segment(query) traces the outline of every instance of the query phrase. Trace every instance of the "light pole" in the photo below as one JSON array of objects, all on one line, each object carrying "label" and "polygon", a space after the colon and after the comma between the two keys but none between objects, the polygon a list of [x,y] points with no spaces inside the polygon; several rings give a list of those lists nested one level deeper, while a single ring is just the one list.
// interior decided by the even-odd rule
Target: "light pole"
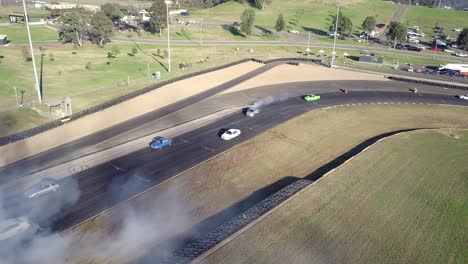
[{"label": "light pole", "polygon": [[340,4],[341,0],[338,0],[337,3],[337,7],[336,22],[335,27],[334,38],[333,49],[331,62],[330,67],[332,68],[334,66],[335,56],[336,52],[335,54],[336,45],[337,31],[339,16],[339,12]]},{"label": "light pole", "polygon": [[436,40],[433,56],[433,59],[435,59],[437,49],[437,45],[439,40],[437,37]]},{"label": "light pole", "polygon": [[168,46],[168,71],[170,74],[171,70],[171,58],[170,41],[170,36],[169,19],[169,5],[174,3],[170,0],[165,0],[167,1],[164,1],[166,5],[167,17],[167,28]]},{"label": "light pole", "polygon": [[33,66],[35,81],[35,87],[37,91],[38,95],[38,100],[41,105],[42,103],[42,97],[39,85],[39,81],[38,79],[36,66],[35,61],[34,53],[33,49],[32,42],[29,25],[29,20],[26,7],[25,0],[23,0],[23,4],[25,20],[29,40],[29,44],[31,52]]},{"label": "light pole", "polygon": [[203,42],[203,18],[201,18],[201,34],[200,45],[202,48]]}]

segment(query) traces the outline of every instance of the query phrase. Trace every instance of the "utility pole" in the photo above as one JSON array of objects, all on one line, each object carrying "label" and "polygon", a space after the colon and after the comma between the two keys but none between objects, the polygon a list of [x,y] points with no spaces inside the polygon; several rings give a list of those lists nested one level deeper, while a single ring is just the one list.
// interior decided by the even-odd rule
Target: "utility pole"
[{"label": "utility pole", "polygon": [[173,1],[167,0],[165,2],[166,6],[167,16],[167,29],[168,35],[167,33],[168,41],[168,71],[170,74],[171,70],[171,57],[170,40],[170,36],[169,19],[169,5],[173,3]]},{"label": "utility pole", "polygon": [[331,63],[330,62],[330,67],[331,69],[334,65],[335,57],[336,52],[335,54],[336,45],[337,31],[339,16],[339,12],[340,4],[341,0],[338,0],[337,2],[337,6],[336,23],[335,27],[334,38],[333,49]]},{"label": "utility pole", "polygon": [[26,7],[25,0],[23,0],[23,4],[25,20],[26,24],[29,41],[29,43],[32,59],[33,68],[34,72],[35,82],[35,87],[37,91],[39,104],[42,104],[42,97],[39,85],[39,83],[36,66],[35,61],[34,51],[33,49],[31,35],[29,25],[29,20]]},{"label": "utility pole", "polygon": [[200,43],[200,47],[202,47],[203,43],[203,18],[201,18],[201,36]]}]

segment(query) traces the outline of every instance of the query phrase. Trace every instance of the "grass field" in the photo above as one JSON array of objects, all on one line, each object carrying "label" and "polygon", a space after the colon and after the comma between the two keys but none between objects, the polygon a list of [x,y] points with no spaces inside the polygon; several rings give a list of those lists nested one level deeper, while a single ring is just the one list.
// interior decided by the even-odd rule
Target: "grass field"
[{"label": "grass field", "polygon": [[[26,26],[18,25],[16,26],[4,26],[0,27],[0,34],[7,35],[7,39],[15,43],[25,43],[29,41],[28,38]],[[44,26],[30,26],[31,33],[31,37],[34,42],[49,41],[57,41],[59,37],[58,36],[58,32],[52,29],[48,28]]]},{"label": "grass field", "polygon": [[[286,177],[304,177],[370,137],[395,130],[419,127],[459,127],[468,128],[468,109],[460,107],[409,105],[366,105],[323,109],[311,112],[291,120],[232,149],[224,154],[202,164],[164,183],[127,203],[80,225],[71,232],[81,241],[76,243],[74,255],[80,255],[80,249],[86,246],[86,237],[88,232],[95,233],[99,230],[105,234],[112,232],[113,226],[109,223],[117,221],[113,218],[121,210],[132,208],[132,214],[139,215],[141,208],[146,211],[163,206],[157,202],[170,190],[177,190],[177,199],[184,209],[176,213],[190,220],[178,226],[177,231],[168,231],[167,237],[188,229],[194,224],[218,213],[242,200],[246,199],[256,191],[273,184]],[[151,228],[164,230],[165,226],[159,224]],[[89,263],[102,263],[92,261],[90,256]],[[285,259],[284,263],[294,263]],[[254,248],[254,243],[247,243]],[[284,223],[285,228],[289,225]]]},{"label": "grass field", "polygon": [[[148,79],[148,65],[150,73],[158,71],[162,72],[162,80],[216,66],[248,57],[254,57],[259,59],[304,56],[297,52],[304,51],[306,47],[283,46],[254,46],[254,52],[250,53],[248,47],[241,47],[238,53],[235,46],[206,46],[202,48],[195,46],[172,46],[172,73],[168,75],[165,67],[168,61],[164,57],[165,45],[121,43],[110,43],[102,49],[90,44],[74,50],[73,45],[51,44],[42,45],[45,54],[43,64],[43,95],[45,100],[54,99],[62,99],[68,96],[72,97],[74,112],[91,107],[130,92],[158,82],[153,79]],[[34,80],[31,62],[25,62],[22,55],[20,46],[13,46],[0,50],[0,54],[6,58],[0,60],[0,107],[12,106],[16,105],[14,87],[19,91],[24,90],[24,105],[37,99],[33,84]],[[396,54],[376,53],[385,57],[385,62],[390,64],[411,62],[416,65],[439,65],[448,61],[425,59]],[[10,127],[3,126],[0,130],[0,136],[23,130],[20,126]],[[338,50],[338,64],[345,61],[341,55],[345,52],[351,55],[357,56],[359,52],[354,50]],[[115,59],[107,59],[107,53],[112,51],[114,45],[119,49],[120,53]],[[312,48],[313,55],[309,58],[317,58],[319,49],[325,50],[325,54],[330,54],[332,49],[320,48]],[[193,67],[186,70],[179,70],[178,65],[183,62],[191,63]],[[39,73],[41,58],[38,44],[35,53]],[[34,115],[28,118],[36,119],[35,124],[43,123],[48,120]],[[0,113],[0,119],[9,119],[10,113]],[[130,56],[133,47],[139,47],[138,53],[134,56]],[[205,59],[210,58],[208,63],[197,64],[197,62]],[[360,64],[353,63],[353,67],[366,68]],[[49,60],[51,53],[55,61]],[[89,61],[90,69],[85,68]],[[346,59],[348,66],[351,61]],[[157,55],[158,48],[161,55]]]},{"label": "grass field", "polygon": [[459,138],[455,138],[439,131],[422,131],[396,136],[377,144],[363,154],[336,170],[283,205],[263,220],[216,251],[200,263],[419,263],[466,263],[468,259],[467,237],[468,225],[468,188],[466,174],[468,170],[468,131],[454,131]]},{"label": "grass field", "polygon": [[[264,11],[256,10],[256,16],[255,25],[273,30],[278,14],[283,13],[286,23],[286,30],[295,29],[301,32],[311,31],[318,34],[325,34],[332,22],[332,18],[336,12],[336,7],[333,1],[312,1],[293,0],[289,1],[275,1],[272,5],[267,5]],[[397,6],[390,3],[379,1],[370,0],[368,1],[357,1],[357,3],[342,6],[342,13],[347,16],[352,20],[355,31],[360,31],[360,27],[365,17],[373,14],[377,18],[377,23],[383,23],[387,24]],[[243,11],[250,6],[246,4],[240,4],[236,2],[228,2],[209,9],[194,11],[191,16],[195,18],[202,17],[207,20],[231,24],[235,21],[240,21],[240,16]]]},{"label": "grass field", "polygon": [[467,27],[468,16],[468,12],[461,10],[441,9],[437,8],[419,7],[413,6],[415,7],[409,7],[406,11],[402,22],[410,26],[414,25],[418,25],[420,27],[420,31],[426,33],[426,37],[424,39],[432,41],[434,34],[433,29],[437,22],[439,26],[444,28],[448,36],[452,36],[456,39],[459,33],[452,31],[456,28],[462,28]]}]

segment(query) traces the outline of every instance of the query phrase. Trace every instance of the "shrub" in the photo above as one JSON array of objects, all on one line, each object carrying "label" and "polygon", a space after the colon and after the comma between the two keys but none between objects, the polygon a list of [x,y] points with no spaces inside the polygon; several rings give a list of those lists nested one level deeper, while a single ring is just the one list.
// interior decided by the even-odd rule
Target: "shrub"
[{"label": "shrub", "polygon": [[138,49],[135,47],[133,47],[132,50],[132,54],[135,55],[138,53]]},{"label": "shrub", "polygon": [[91,70],[92,69],[92,65],[91,62],[88,62],[85,67],[87,70]]}]

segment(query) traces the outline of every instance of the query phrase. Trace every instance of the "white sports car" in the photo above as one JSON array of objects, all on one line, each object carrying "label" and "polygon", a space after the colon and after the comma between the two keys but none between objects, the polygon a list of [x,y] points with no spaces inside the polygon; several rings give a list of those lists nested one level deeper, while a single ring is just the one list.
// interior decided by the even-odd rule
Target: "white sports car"
[{"label": "white sports car", "polygon": [[221,135],[221,138],[224,140],[230,140],[240,135],[241,133],[242,132],[238,129],[230,129],[226,131]]},{"label": "white sports car", "polygon": [[464,95],[459,95],[458,98],[468,100],[468,94]]},{"label": "white sports car", "polygon": [[6,240],[10,238],[14,237],[24,232],[30,228],[31,226],[26,217],[19,217],[17,218],[13,218],[2,220],[0,222],[0,241],[2,240]]},{"label": "white sports car", "polygon": [[44,178],[38,183],[29,188],[25,191],[24,196],[27,198],[36,198],[49,193],[51,192],[55,192],[60,186],[56,180],[48,178]]}]

